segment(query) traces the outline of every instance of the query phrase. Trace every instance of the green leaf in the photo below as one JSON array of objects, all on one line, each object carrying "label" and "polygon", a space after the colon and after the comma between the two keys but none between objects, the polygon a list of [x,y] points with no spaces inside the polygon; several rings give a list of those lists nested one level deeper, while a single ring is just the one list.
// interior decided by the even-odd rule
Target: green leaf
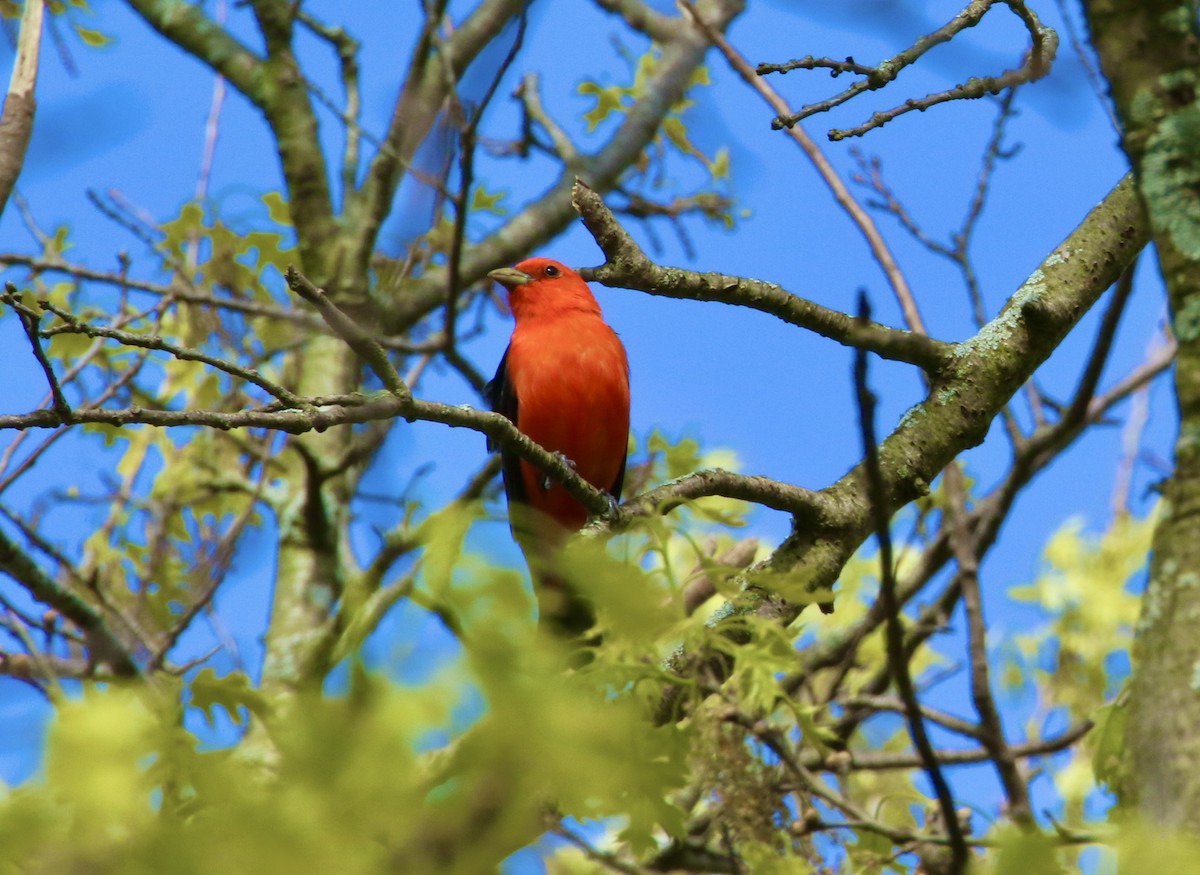
[{"label": "green leaf", "polygon": [[729,179],[730,175],[730,160],[728,148],[723,146],[719,148],[709,166],[711,176],[714,181]]},{"label": "green leaf", "polygon": [[282,277],[288,265],[294,259],[295,247],[284,245],[284,238],[282,234],[258,231],[242,235],[243,245],[241,249],[243,253],[251,249],[257,251],[257,257],[252,263],[256,274],[261,274],[266,266],[273,267]]},{"label": "green leaf", "polygon": [[94,48],[102,48],[107,46],[114,42],[113,38],[99,31],[93,30],[74,24],[73,28],[82,41],[88,46]]},{"label": "green leaf", "polygon": [[478,504],[450,503],[423,524],[422,529],[426,536],[422,561],[422,586],[438,600],[444,599],[449,595],[454,571],[460,560],[463,540],[470,525],[478,517],[480,510]]},{"label": "green leaf", "polygon": [[661,124],[661,130],[663,134],[682,154],[697,157],[707,162],[705,156],[689,141],[686,126],[679,116],[667,116]]},{"label": "green leaf", "polygon": [[208,723],[212,726],[215,708],[223,709],[232,722],[239,725],[243,722],[242,708],[260,717],[269,713],[268,703],[261,693],[251,685],[246,675],[240,672],[233,672],[219,678],[213,669],[205,668],[200,670],[188,685],[190,692],[190,705],[200,710]]},{"label": "green leaf", "polygon": [[267,209],[269,219],[276,224],[285,227],[292,227],[289,205],[283,195],[279,192],[268,192],[260,198]]},{"label": "green leaf", "polygon": [[596,82],[587,81],[579,83],[578,93],[595,98],[595,106],[583,115],[583,119],[587,122],[589,134],[612,113],[624,111],[623,99],[628,95],[627,89],[616,87],[601,87]]},{"label": "green leaf", "polygon": [[507,210],[497,205],[506,197],[506,192],[498,192],[494,194],[488,194],[481,185],[477,185],[473,191],[470,209],[474,211],[484,211],[499,216],[505,215]]},{"label": "green leaf", "polygon": [[1114,792],[1118,791],[1127,772],[1126,768],[1125,735],[1128,716],[1127,698],[1123,693],[1113,701],[1098,708],[1091,715],[1095,725],[1089,736],[1089,743],[1094,746],[1092,765],[1096,780],[1106,785]]},{"label": "green leaf", "polygon": [[182,206],[177,217],[161,224],[160,229],[165,235],[163,245],[170,251],[176,254],[181,254],[185,245],[202,229],[203,215],[203,208],[195,202],[188,202]]},{"label": "green leaf", "polygon": [[69,241],[68,237],[69,231],[65,225],[55,226],[54,232],[44,241],[43,250],[43,257],[48,260],[56,260],[69,250],[74,248],[74,244]]}]

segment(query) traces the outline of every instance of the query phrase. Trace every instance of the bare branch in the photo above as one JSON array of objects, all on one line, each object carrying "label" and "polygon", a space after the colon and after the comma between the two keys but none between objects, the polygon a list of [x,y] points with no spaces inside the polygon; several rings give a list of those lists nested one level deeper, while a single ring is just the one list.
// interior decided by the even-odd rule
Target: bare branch
[{"label": "bare branch", "polygon": [[457,95],[450,91],[463,121],[459,133],[459,190],[451,200],[455,217],[451,242],[447,259],[447,297],[444,322],[444,331],[447,350],[456,350],[456,327],[459,300],[462,289],[460,276],[462,251],[466,240],[466,224],[471,208],[472,188],[474,184],[474,162],[479,124],[502,79],[515,60],[524,43],[527,24],[527,9],[522,9],[517,19],[517,31],[511,46],[495,72],[483,96],[477,106],[469,110],[458,104]]},{"label": "bare branch", "polygon": [[[1022,759],[1052,754],[1071,747],[1089,732],[1094,724],[1086,720],[1070,727],[1059,735],[1048,739],[1038,740],[1012,745],[1010,749],[1012,756]],[[891,770],[921,768],[922,760],[910,754],[883,752],[863,752],[852,754],[848,767],[857,770]],[[935,755],[940,764],[946,766],[966,765],[990,762],[994,754],[988,748],[980,747],[967,750],[938,750]],[[840,769],[847,767],[839,762],[836,768]]]},{"label": "bare branch", "polygon": [[835,527],[846,522],[839,518],[840,509],[826,501],[820,493],[761,476],[743,475],[717,468],[703,470],[672,481],[628,500],[618,508],[616,516],[606,523],[598,523],[586,531],[593,533],[623,528],[638,517],[664,514],[681,505],[699,498],[717,495],[749,501],[807,520],[819,521],[819,525]]},{"label": "bare branch", "polygon": [[51,393],[53,408],[68,424],[72,421],[72,410],[64,395],[59,381],[42,347],[39,326],[41,314],[30,310],[21,303],[16,287],[11,283],[6,283],[6,292],[0,296],[0,300],[7,304],[16,312],[37,361],[46,377]]},{"label": "bare branch", "polygon": [[182,285],[167,285],[134,279],[125,274],[91,269],[77,264],[22,255],[17,253],[0,253],[0,265],[27,267],[35,273],[60,273],[77,279],[145,292],[162,297],[170,297],[186,303],[201,305],[243,314],[281,320],[311,328],[324,328],[324,322],[315,316],[295,310],[234,298],[222,298],[196,291],[180,272],[176,274]]},{"label": "bare branch", "polygon": [[[977,25],[993,6],[1002,2],[1022,21],[1031,38],[1031,45],[1020,66],[995,77],[990,76],[974,78],[944,91],[930,94],[922,98],[911,98],[891,109],[873,114],[868,121],[854,128],[830,130],[828,137],[834,141],[862,135],[902,115],[915,110],[921,111],[947,101],[978,98],[1039,79],[1049,71],[1057,50],[1058,36],[1052,29],[1044,26],[1023,0],[973,0],[942,27],[919,39],[913,46],[867,70],[854,70],[865,77],[833,97],[807,106],[795,113],[782,112],[771,122],[774,129],[789,128],[805,118],[830,110],[865,92],[883,88],[933,47],[949,41],[962,32]],[[758,75],[798,68],[811,68],[831,65],[804,59],[784,65],[760,65]]]},{"label": "bare branch", "polygon": [[386,388],[403,404],[412,400],[411,392],[388,358],[386,353],[373,338],[349,316],[337,307],[323,291],[298,272],[293,266],[289,266],[286,275],[288,285],[295,293],[314,306],[332,330],[370,367]]},{"label": "bare branch", "polygon": [[[359,149],[361,104],[358,61],[359,43],[342,28],[323,24],[309,13],[297,6],[295,10],[296,20],[332,46],[338,58],[345,101],[344,111],[331,106],[345,123],[345,140],[342,163],[342,185],[343,197],[356,187],[359,161]],[[322,102],[326,102],[323,93],[317,97]]]},{"label": "bare branch", "polygon": [[985,625],[978,573],[979,561],[966,520],[966,487],[958,464],[950,464],[943,473],[948,499],[946,522],[950,529],[950,540],[958,568],[957,576],[967,620],[971,694],[980,722],[979,740],[992,753],[992,761],[1007,797],[1009,813],[1016,823],[1027,829],[1034,828],[1027,787],[1005,738],[1003,726],[991,692]]},{"label": "bare branch", "polygon": [[[830,191],[836,201],[865,239],[873,257],[880,267],[900,306],[909,330],[919,334],[927,334],[913,295],[899,266],[869,215],[862,209],[832,166],[817,146],[801,128],[791,124],[788,129],[791,138],[801,149]],[[721,34],[705,24],[690,3],[684,6],[705,31],[708,38],[721,52],[733,70],[778,113],[787,112],[787,104],[762,77],[757,75],[745,60]]]},{"label": "bare branch", "polygon": [[[858,402],[861,436],[865,452],[865,489],[869,502],[874,533],[879,546],[880,576],[880,596],[886,618],[885,635],[889,671],[904,704],[910,735],[935,794],[950,840],[952,853],[951,872],[957,875],[965,870],[969,855],[951,791],[941,769],[928,735],[909,671],[908,656],[905,652],[901,610],[896,594],[890,526],[891,511],[881,468],[874,423],[876,399],[869,387],[867,353],[860,349],[855,354],[854,380]],[[869,308],[865,294],[860,292],[859,319],[865,322],[869,317]]]},{"label": "bare branch", "polygon": [[[547,192],[512,216],[502,227],[482,241],[464,248],[461,271],[462,286],[477,282],[496,266],[513,263],[564,229],[576,216],[571,200],[571,185],[578,174],[594,189],[603,193],[618,183],[622,174],[639,158],[658,133],[663,119],[685,94],[709,45],[707,37],[694,26],[679,27],[676,38],[661,46],[661,55],[644,83],[641,97],[625,110],[623,120],[600,150],[590,155],[580,154],[580,171],[567,170]],[[428,313],[444,300],[445,268],[434,267],[419,278],[406,282],[402,292],[390,296],[384,318],[385,331],[396,334]],[[726,26],[743,6],[736,0],[715,0],[707,5],[715,12],[709,23],[714,29]]]},{"label": "bare branch", "polygon": [[380,227],[389,209],[403,172],[407,172],[417,147],[424,140],[444,106],[453,85],[470,64],[503,28],[504,24],[519,14],[525,6],[525,0],[483,0],[455,29],[452,35],[434,51],[434,36],[441,23],[440,14],[427,19],[396,101],[388,131],[380,148],[370,162],[363,184],[347,201],[346,216],[352,217],[355,228],[355,251],[365,267]]},{"label": "bare branch", "polygon": [[634,289],[666,297],[725,303],[755,309],[849,346],[860,346],[888,359],[915,364],[933,373],[945,364],[951,349],[949,345],[912,332],[900,331],[874,323],[858,324],[846,314],[831,310],[790,293],[775,284],[752,279],[713,274],[702,274],[677,268],[662,268],[654,265],[617,221],[597,193],[580,180],[576,180],[573,192],[574,203],[586,226],[606,256],[606,263],[600,267],[579,271],[584,277],[607,285]]}]

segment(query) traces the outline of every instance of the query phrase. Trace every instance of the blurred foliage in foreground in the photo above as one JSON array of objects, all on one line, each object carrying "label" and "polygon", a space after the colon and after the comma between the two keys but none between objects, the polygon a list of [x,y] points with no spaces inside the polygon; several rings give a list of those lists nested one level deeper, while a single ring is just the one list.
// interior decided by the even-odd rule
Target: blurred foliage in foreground
[{"label": "blurred foliage in foreground", "polygon": [[[572,556],[576,576],[597,601],[603,640],[585,666],[569,671],[563,645],[537,632],[532,599],[520,575],[462,551],[466,531],[485,513],[479,504],[447,509],[429,532],[412,596],[452,622],[460,649],[423,684],[399,686],[352,655],[344,690],[308,695],[288,717],[272,713],[244,676],[203,669],[173,683],[88,685],[78,692],[60,690],[42,775],[0,800],[0,873],[119,872],[485,872],[547,831],[560,837],[546,865],[553,874],[697,867],[698,837],[711,834],[751,872],[912,872],[914,856],[933,860],[928,843],[896,858],[892,840],[867,827],[826,828],[836,819],[829,793],[850,801],[889,831],[929,834],[917,769],[865,767],[872,756],[909,750],[903,723],[882,707],[842,745],[834,728],[883,664],[883,638],[877,629],[861,640],[854,660],[797,677],[798,655],[835,645],[856,629],[877,595],[875,555],[860,555],[846,568],[833,616],[807,611],[786,630],[764,619],[742,618],[734,675],[723,685],[700,674],[682,683],[665,668],[676,651],[716,654],[733,646],[713,617],[721,595],[687,617],[681,607],[684,590],[702,573],[727,588],[712,558],[733,543],[728,528],[744,523],[745,504],[710,498],[620,539],[606,550],[583,543]],[[1011,594],[1039,606],[1044,623],[1003,635],[994,646],[1006,661],[1009,692],[1037,699],[1026,734],[1046,736],[1048,725],[1095,710],[1122,681],[1136,601],[1124,583],[1144,562],[1151,522],[1120,519],[1101,538],[1087,538],[1073,521],[1049,539],[1043,575]],[[975,871],[1000,873],[1059,872],[1097,839],[1131,861],[1122,872],[1185,871],[1197,849],[1130,826],[1117,833],[1091,834],[1104,803],[1092,767],[1111,774],[1112,765],[1094,745],[1040,759],[1051,809],[1068,841],[1020,834],[1010,824],[993,832]],[[266,726],[274,753],[268,766],[241,746],[208,750],[182,726],[187,709]],[[675,444],[652,434],[632,474],[652,484],[702,462],[692,441]],[[943,648],[924,647],[912,659],[913,676],[931,685],[955,673]],[[656,726],[653,717],[667,686],[683,683],[682,719]],[[1111,705],[1097,744],[1120,751],[1112,736]],[[897,527],[919,533],[927,528],[908,518]],[[918,513],[938,513],[936,498]]]}]

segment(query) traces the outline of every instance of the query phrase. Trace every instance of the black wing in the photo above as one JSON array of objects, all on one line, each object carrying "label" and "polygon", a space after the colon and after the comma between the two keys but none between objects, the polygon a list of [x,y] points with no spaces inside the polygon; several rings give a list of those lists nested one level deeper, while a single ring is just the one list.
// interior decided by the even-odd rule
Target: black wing
[{"label": "black wing", "polygon": [[[483,388],[483,395],[493,410],[507,418],[516,426],[518,418],[518,401],[516,392],[507,375],[507,361],[508,349],[505,350],[493,379]],[[506,493],[509,501],[527,503],[518,456],[501,450],[502,472]],[[494,442],[489,438],[487,444],[489,450],[495,450]]]},{"label": "black wing", "polygon": [[627,455],[623,455],[620,467],[612,486],[608,491],[619,504],[621,500],[624,480],[626,471]]},{"label": "black wing", "polygon": [[[503,415],[516,425],[518,424],[518,401],[515,389],[508,378],[506,369],[508,350],[506,349],[493,378],[484,386],[483,395],[493,411]],[[507,495],[510,501],[527,502],[523,479],[520,472],[519,458],[513,454],[501,451],[503,477]],[[619,502],[621,498],[626,469],[627,458],[623,455],[619,470],[608,492]],[[489,438],[487,444],[489,450],[495,450],[494,442]]]},{"label": "black wing", "polygon": [[[619,470],[611,487],[608,491],[619,504],[621,501],[627,462],[627,448],[625,453],[623,453]],[[628,362],[626,362],[626,380],[628,386],[629,376],[629,369]]]}]

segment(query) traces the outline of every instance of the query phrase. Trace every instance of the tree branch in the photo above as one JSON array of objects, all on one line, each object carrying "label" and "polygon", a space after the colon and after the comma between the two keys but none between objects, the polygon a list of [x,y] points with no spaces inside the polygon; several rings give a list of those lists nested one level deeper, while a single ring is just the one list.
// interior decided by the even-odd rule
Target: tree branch
[{"label": "tree branch", "polygon": [[[389,211],[403,172],[407,171],[418,146],[427,137],[451,90],[466,69],[479,54],[525,6],[526,0],[483,0],[438,48],[434,48],[434,35],[441,21],[427,20],[423,34],[412,54],[412,59],[395,104],[389,128],[382,145],[370,162],[362,186],[348,197],[345,214],[354,230],[352,250],[360,261],[364,275],[380,228]],[[430,301],[430,309],[441,301]]]},{"label": "tree branch", "polygon": [[[880,447],[880,460],[889,514],[928,490],[928,484],[956,455],[982,441],[994,416],[1058,345],[1064,335],[1115,280],[1146,243],[1148,228],[1145,215],[1128,177],[1121,182],[1042,263],[1010,299],[1002,311],[975,336],[955,346],[948,365],[934,380],[927,398],[907,412]],[[847,527],[835,533],[804,525],[786,539],[772,556],[751,571],[764,573],[763,584],[769,587],[770,572],[802,572],[817,588],[831,585],[847,560],[870,532],[868,507],[863,495],[863,476],[861,464],[821,492],[822,497],[856,508]]]},{"label": "tree branch", "polygon": [[584,278],[612,286],[628,288],[666,297],[731,304],[770,314],[790,324],[806,328],[845,345],[865,348],[885,358],[915,364],[930,372],[936,372],[947,362],[953,346],[912,332],[896,330],[871,322],[860,324],[846,314],[826,308],[790,293],[775,284],[751,279],[715,274],[702,274],[678,268],[662,268],[652,263],[632,238],[619,224],[598,193],[577,178],[573,187],[573,202],[585,225],[606,256],[606,263],[599,267],[579,271]]},{"label": "tree branch", "polygon": [[[860,348],[854,357],[854,381],[859,412],[860,432],[865,454],[863,466],[865,477],[864,489],[869,506],[870,518],[879,549],[880,575],[880,596],[885,617],[885,638],[888,668],[904,706],[910,736],[918,753],[921,764],[934,790],[944,824],[949,834],[951,849],[950,873],[957,875],[965,870],[969,854],[950,788],[942,772],[927,732],[911,676],[905,646],[900,604],[897,598],[890,528],[891,511],[885,489],[875,433],[875,411],[877,400],[868,385],[868,353]],[[869,319],[869,308],[865,293],[860,293],[858,320],[865,322]]]},{"label": "tree branch", "polygon": [[[514,263],[562,231],[577,216],[571,202],[571,188],[577,175],[596,191],[603,192],[612,188],[658,134],[662,120],[686,93],[697,66],[702,63],[709,43],[705,35],[695,26],[680,27],[674,40],[662,45],[662,53],[645,82],[641,98],[625,110],[624,119],[606,143],[594,155],[579,154],[579,170],[566,170],[544,195],[530,203],[487,238],[464,249],[459,273],[464,287],[479,281],[494,267]],[[399,333],[425,316],[444,300],[446,269],[436,266],[389,297],[382,316],[386,333]],[[723,28],[741,11],[741,0],[709,0],[704,5],[710,27]]]},{"label": "tree branch", "polygon": [[370,367],[386,388],[404,404],[411,400],[411,391],[392,365],[385,352],[374,339],[349,316],[336,306],[323,291],[298,272],[293,266],[289,266],[285,275],[288,285],[295,293],[314,306],[332,330]]},{"label": "tree branch", "polygon": [[22,13],[15,60],[0,120],[0,214],[2,214],[21,170],[32,132],[35,107],[35,91],[44,8],[43,0],[26,0]]},{"label": "tree branch", "polygon": [[136,674],[136,668],[127,647],[118,641],[108,626],[107,618],[101,611],[49,576],[0,529],[0,572],[6,574],[38,601],[54,609],[75,624],[93,645],[92,661],[111,663],[114,672],[120,675]]},{"label": "tree branch", "polygon": [[[873,114],[869,120],[854,128],[830,130],[828,136],[833,141],[859,136],[913,110],[923,111],[935,105],[953,100],[978,98],[1039,79],[1049,71],[1057,50],[1058,36],[1052,29],[1044,26],[1023,0],[974,0],[943,26],[916,41],[911,47],[867,70],[863,78],[835,96],[807,106],[795,113],[782,112],[771,122],[774,129],[789,128],[806,118],[832,109],[867,91],[879,90],[895,79],[903,69],[914,63],[929,50],[952,39],[960,33],[977,25],[993,6],[1002,2],[1021,20],[1031,38],[1031,45],[1021,65],[996,77],[974,77],[952,88],[917,99],[911,98],[891,109]],[[758,74],[785,73],[789,70],[831,67],[831,62],[808,58],[784,64],[765,64],[758,66]],[[837,71],[849,70],[849,67],[832,67]],[[862,74],[860,68],[851,71]]]},{"label": "tree branch", "polygon": [[[927,334],[914,297],[904,275],[887,244],[872,219],[856,200],[823,153],[802,128],[794,125],[788,128],[788,135],[804,153],[834,198],[863,237],[872,255],[892,289],[904,315],[905,324],[916,334]],[[683,7],[704,30],[709,40],[717,47],[733,70],[778,113],[787,112],[787,104],[771,87],[767,81],[755,73],[746,61],[720,33],[706,25],[690,1]]]},{"label": "tree branch", "polygon": [[263,75],[263,59],[206,16],[199,6],[178,0],[124,0],[127,4],[153,28],[166,38],[223,76],[258,108],[265,109],[266,100]]}]

